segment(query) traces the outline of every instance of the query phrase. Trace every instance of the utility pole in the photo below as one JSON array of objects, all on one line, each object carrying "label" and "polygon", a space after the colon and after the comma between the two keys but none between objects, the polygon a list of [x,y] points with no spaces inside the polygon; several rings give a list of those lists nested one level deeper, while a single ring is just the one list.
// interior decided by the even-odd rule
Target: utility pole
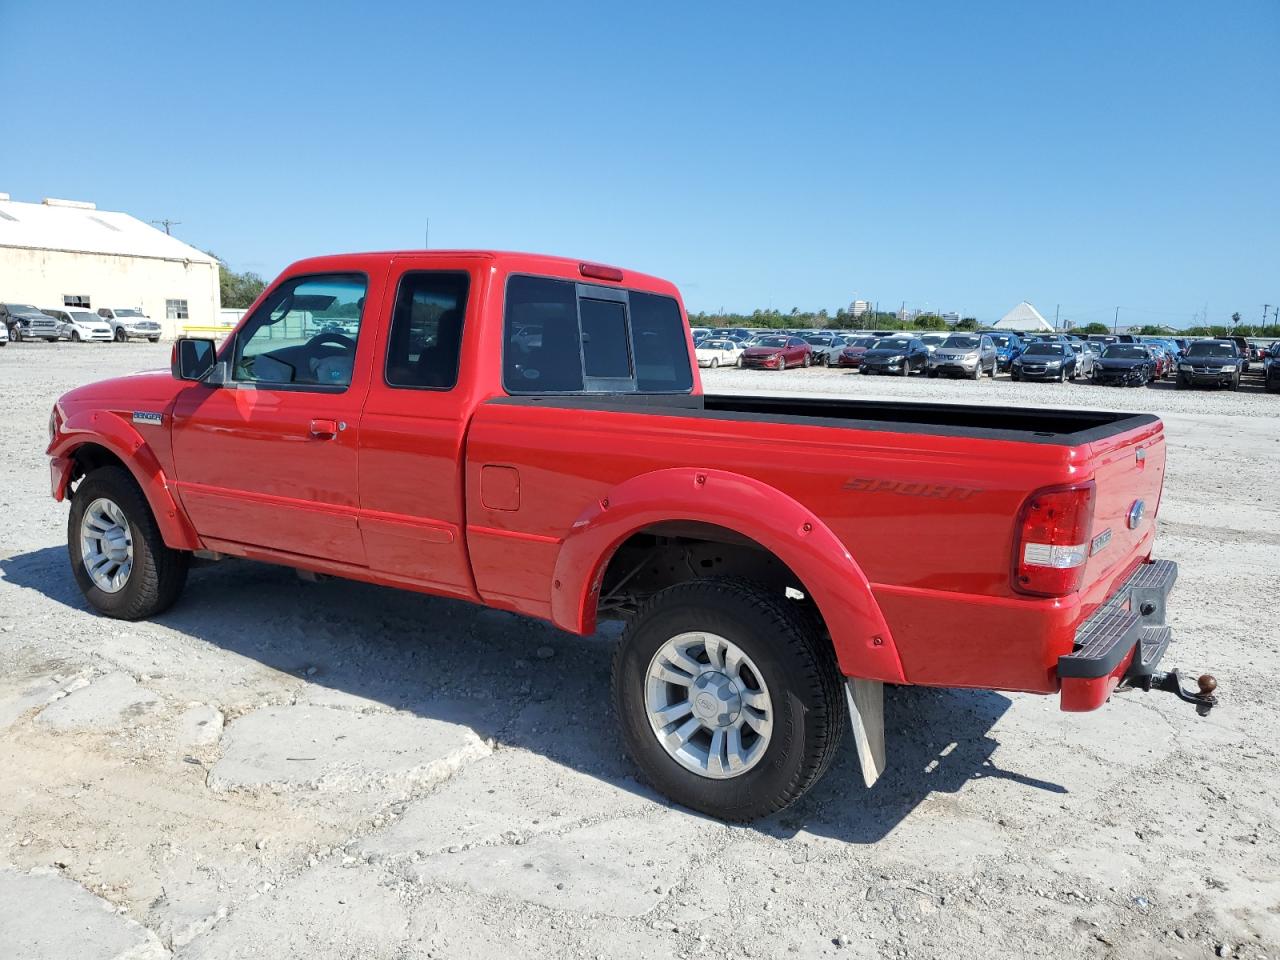
[{"label": "utility pole", "polygon": [[171,226],[176,225],[180,225],[182,221],[176,221],[169,219],[159,219],[150,221],[152,224],[163,225],[166,235],[171,235]]},{"label": "utility pole", "polygon": [[1264,304],[1262,322],[1264,326],[1266,325],[1267,315],[1270,304]]},{"label": "utility pole", "polygon": [[1055,304],[1055,316],[1054,327],[1056,333],[1059,329],[1059,318],[1060,304]]},{"label": "utility pole", "polygon": [[1113,335],[1118,335],[1118,317],[1120,308],[1118,305],[1115,309],[1115,319],[1113,325]]},{"label": "utility pole", "polygon": [[429,218],[425,220],[424,241],[424,249],[429,249]]}]

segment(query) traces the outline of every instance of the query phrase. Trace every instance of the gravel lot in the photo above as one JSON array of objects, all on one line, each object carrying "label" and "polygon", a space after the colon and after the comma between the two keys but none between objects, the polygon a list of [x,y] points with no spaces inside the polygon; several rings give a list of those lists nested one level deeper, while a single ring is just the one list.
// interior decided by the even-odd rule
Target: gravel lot
[{"label": "gravel lot", "polygon": [[1279,399],[1250,384],[1239,393],[888,378],[827,371],[708,371],[709,392],[805,391],[865,397],[1122,408],[1165,415],[1171,452],[1158,552],[1182,565],[1171,613],[1177,639],[1166,663],[1218,674],[1224,703],[1208,720],[1168,695],[1121,694],[1097,714],[1063,715],[1052,699],[969,691],[898,689],[888,693],[889,772],[873,790],[863,788],[849,746],[815,793],[780,818],[733,828],[667,806],[631,777],[606,706],[610,633],[582,639],[503,613],[346,582],[303,583],[287,570],[232,561],[195,570],[183,601],[154,623],[126,624],[90,615],[70,578],[64,546],[66,508],[47,497],[46,424],[52,400],[77,383],[167,364],[167,346],[19,344],[0,350],[0,905],[0,957],[150,958],[789,957],[1280,957],[1280,725],[1266,688],[1280,653],[1273,601],[1280,590]]}]

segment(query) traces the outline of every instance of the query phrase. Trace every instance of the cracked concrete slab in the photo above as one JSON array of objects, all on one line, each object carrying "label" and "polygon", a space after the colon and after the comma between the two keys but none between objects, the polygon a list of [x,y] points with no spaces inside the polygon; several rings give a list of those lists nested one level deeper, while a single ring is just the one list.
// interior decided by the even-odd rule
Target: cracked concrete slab
[{"label": "cracked concrete slab", "polygon": [[209,746],[218,742],[222,734],[224,726],[224,716],[218,709],[206,704],[193,704],[178,718],[178,739],[180,744],[192,746]]},{"label": "cracked concrete slab", "polygon": [[135,921],[117,912],[111,904],[54,871],[34,871],[27,873],[0,867],[0,956],[17,960],[63,960],[73,957],[77,960],[162,960],[170,955],[153,933]]},{"label": "cracked concrete slab", "polygon": [[335,790],[362,790],[395,785],[424,786],[444,781],[467,762],[488,755],[492,748],[467,726],[445,720],[402,714],[368,714],[315,706],[264,707],[228,724],[223,735],[223,755],[210,772],[207,784],[218,792],[245,788]]},{"label": "cracked concrete slab", "polygon": [[633,780],[616,783],[550,762],[544,757],[521,749],[503,749],[482,761],[471,765],[427,797],[414,802],[390,828],[365,838],[357,848],[367,856],[392,858],[428,855],[455,847],[489,844],[512,834],[523,837],[558,830],[594,819],[637,815],[661,800],[652,791]]},{"label": "cracked concrete slab", "polygon": [[703,834],[729,828],[670,809],[651,819],[601,822],[556,835],[542,835],[527,843],[475,848],[458,853],[437,855],[411,868],[420,880],[462,885],[484,895],[521,900],[556,909],[620,917],[637,917],[652,909],[685,872],[702,847]]},{"label": "cracked concrete slab", "polygon": [[362,960],[390,960],[404,956],[399,946],[410,924],[404,897],[393,879],[370,870],[347,869],[333,864],[309,871],[293,881],[235,909],[227,919],[176,952],[176,960],[275,960],[292,957],[314,960],[344,960],[358,956]]},{"label": "cracked concrete slab", "polygon": [[113,672],[98,678],[46,707],[35,719],[38,724],[60,732],[81,731],[107,732],[116,729],[129,719],[145,713],[157,707],[160,701],[156,694],[139,685],[133,677],[123,672]]}]

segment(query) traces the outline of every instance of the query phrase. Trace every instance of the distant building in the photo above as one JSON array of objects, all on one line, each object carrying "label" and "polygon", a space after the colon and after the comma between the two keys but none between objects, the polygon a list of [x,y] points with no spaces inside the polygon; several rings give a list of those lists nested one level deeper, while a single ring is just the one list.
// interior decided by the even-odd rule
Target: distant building
[{"label": "distant building", "polygon": [[959,322],[961,318],[959,313],[955,312],[945,312],[940,315],[941,319],[949,325],[953,326]]},{"label": "distant building", "polygon": [[870,301],[864,300],[856,300],[851,303],[850,313],[856,319],[861,317],[871,312],[873,307]]},{"label": "distant building", "polygon": [[1022,301],[1013,308],[998,321],[992,325],[991,329],[1025,332],[1037,332],[1050,333],[1054,332],[1053,326],[1028,301]]},{"label": "distant building", "polygon": [[16,202],[0,192],[0,302],[32,304],[38,308],[82,307],[94,311],[104,307],[136,307],[161,324],[165,337],[179,336],[185,327],[213,327],[219,323],[220,293],[218,261],[213,257],[125,213],[98,210],[93,203],[48,199],[40,203]]}]

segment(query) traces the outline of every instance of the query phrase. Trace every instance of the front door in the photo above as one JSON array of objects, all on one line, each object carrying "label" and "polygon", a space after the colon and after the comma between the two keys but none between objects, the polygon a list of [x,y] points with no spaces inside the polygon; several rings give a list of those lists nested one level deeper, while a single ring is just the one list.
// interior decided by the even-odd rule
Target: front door
[{"label": "front door", "polygon": [[374,336],[365,327],[366,299],[380,293],[382,277],[353,272],[292,277],[279,283],[219,353],[227,375],[223,385],[192,384],[175,401],[172,426],[173,454],[179,496],[201,538],[299,556],[324,558],[362,566],[366,563],[358,524],[357,451],[361,408],[367,393]]}]

